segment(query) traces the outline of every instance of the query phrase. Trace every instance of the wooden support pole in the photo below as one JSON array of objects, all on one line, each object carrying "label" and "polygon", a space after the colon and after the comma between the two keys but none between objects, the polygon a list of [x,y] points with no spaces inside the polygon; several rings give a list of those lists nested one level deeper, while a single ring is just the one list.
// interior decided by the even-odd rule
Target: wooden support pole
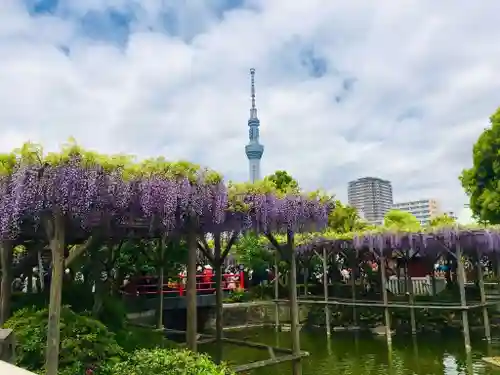
[{"label": "wooden support pole", "polygon": [[0,286],[0,327],[10,318],[11,306],[12,285],[13,277],[12,267],[13,251],[13,244],[9,241],[2,241],[0,244],[0,260],[2,275]]},{"label": "wooden support pole", "polygon": [[477,267],[477,273],[478,281],[480,292],[480,298],[482,306],[483,317],[484,329],[485,337],[488,343],[491,343],[491,330],[488,313],[488,309],[486,303],[486,296],[484,283],[484,279],[483,270],[481,262],[481,254],[482,253],[478,252]]},{"label": "wooden support pole", "polygon": [[189,232],[187,236],[188,256],[187,273],[186,302],[187,306],[187,315],[186,322],[187,320],[186,338],[187,348],[193,352],[197,352],[197,304],[196,281],[197,255],[197,242],[195,233]]},{"label": "wooden support pole", "polygon": [[[408,249],[406,252],[405,266],[406,272],[405,271],[407,289],[410,307],[414,305],[414,298],[413,281],[408,271],[409,271],[408,265],[410,260],[410,252]],[[411,307],[410,312],[410,317],[411,331],[412,335],[416,335],[416,322],[415,309]]]},{"label": "wooden support pole", "polygon": [[[275,274],[274,285],[274,294],[275,300],[279,300],[279,252],[276,248],[275,253],[274,274]],[[278,332],[280,328],[280,307],[278,303],[276,302],[274,307],[275,329]]]},{"label": "wooden support pole", "polygon": [[391,352],[392,342],[391,323],[390,310],[389,312],[388,301],[387,285],[386,274],[386,269],[385,258],[383,254],[383,249],[381,249],[381,255],[379,259],[380,261],[381,286],[382,290],[382,295],[384,307],[385,326],[385,330],[387,343],[389,347],[389,352]]},{"label": "wooden support pole", "polygon": [[352,254],[348,249],[348,254],[351,271],[350,275],[351,293],[351,297],[353,304],[352,315],[353,313],[353,324],[356,329],[358,324],[357,321],[356,297],[356,271],[355,273],[356,266],[357,254]]},{"label": "wooden support pole", "polygon": [[165,249],[165,244],[162,236],[158,240],[158,250],[157,248],[158,253],[159,267],[158,266],[159,276],[158,288],[159,296],[158,312],[157,319],[158,317],[157,325],[157,329],[161,329],[165,326],[163,325],[164,303],[164,271]]},{"label": "wooden support pole", "polygon": [[[465,273],[462,254],[461,247],[457,242],[456,247],[457,274],[457,279],[459,287],[461,307],[465,307],[467,306],[465,290]],[[466,354],[470,356],[471,350],[470,333],[468,317],[468,311],[464,308],[462,311],[462,319],[464,339]]]},{"label": "wooden support pole", "polygon": [[297,271],[296,253],[294,245],[294,236],[292,232],[288,231],[287,236],[287,241],[286,250],[289,254],[290,258],[289,290],[290,296],[291,333],[292,335],[292,354],[298,357],[293,362],[293,375],[302,375],[302,370],[300,345],[299,310],[297,294],[297,287],[296,283]]},{"label": "wooden support pole", "polygon": [[303,271],[304,269],[304,295],[307,297],[309,293],[308,291],[308,287],[309,271],[309,264],[305,265],[304,265]]},{"label": "wooden support pole", "polygon": [[54,212],[52,220],[48,218],[46,228],[52,255],[52,270],[50,288],[50,293],[47,336],[47,343],[45,365],[47,375],[57,375],[59,366],[60,336],[61,327],[60,322],[62,295],[62,287],[64,271],[65,235],[65,224],[63,215],[59,212]]},{"label": "wooden support pole", "polygon": [[159,295],[158,312],[157,319],[158,317],[157,326],[158,330],[163,328],[163,324],[164,302],[164,268],[162,263],[159,268],[159,276],[158,289]]},{"label": "wooden support pole", "polygon": [[[325,247],[323,247],[323,253],[321,258],[323,267],[323,279],[324,301],[328,302],[329,297],[328,278],[327,252]],[[328,304],[325,304],[324,310],[325,318],[326,331],[328,338],[331,334],[330,313],[330,308]]]},{"label": "wooden support pole", "polygon": [[220,364],[222,360],[223,352],[223,292],[222,285],[223,261],[221,257],[221,242],[220,233],[216,233],[214,236],[214,264],[215,278],[216,300],[216,320],[215,363]]}]

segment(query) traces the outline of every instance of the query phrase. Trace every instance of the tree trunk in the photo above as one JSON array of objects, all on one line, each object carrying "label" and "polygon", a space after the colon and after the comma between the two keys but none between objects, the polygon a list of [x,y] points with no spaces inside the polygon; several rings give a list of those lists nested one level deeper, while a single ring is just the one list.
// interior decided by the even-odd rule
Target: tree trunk
[{"label": "tree trunk", "polygon": [[49,319],[48,318],[47,340],[46,361],[45,365],[46,369],[46,375],[57,375],[59,362],[60,328],[61,303],[62,297],[62,286],[64,270],[65,234],[65,227],[64,218],[61,213],[55,212],[52,220],[47,223],[47,230],[48,238],[52,255],[52,270],[50,286]]},{"label": "tree trunk", "polygon": [[163,324],[164,302],[164,276],[165,246],[162,236],[158,241],[158,248],[157,250],[159,266],[157,267],[158,273],[158,288],[159,302],[157,308],[158,308],[157,317],[157,328],[162,330],[164,326]]},{"label": "tree trunk", "polygon": [[11,297],[12,291],[13,271],[12,267],[13,249],[12,243],[8,241],[0,242],[0,257],[2,273],[2,276],[0,288],[0,327],[7,321],[10,316],[11,308]]},{"label": "tree trunk", "polygon": [[197,352],[197,304],[196,281],[197,273],[196,275],[197,261],[197,240],[196,235],[192,232],[187,234],[188,257],[187,272],[187,289],[186,293],[187,315],[187,325],[186,336],[187,348],[193,352]]}]

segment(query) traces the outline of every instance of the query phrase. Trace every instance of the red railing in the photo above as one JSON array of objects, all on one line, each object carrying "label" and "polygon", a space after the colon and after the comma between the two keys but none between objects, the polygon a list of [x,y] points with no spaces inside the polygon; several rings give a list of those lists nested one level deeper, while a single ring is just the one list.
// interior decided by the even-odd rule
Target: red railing
[{"label": "red railing", "polygon": [[[163,289],[158,286],[159,278],[155,276],[144,276],[133,280],[128,284],[122,287],[122,293],[126,295],[155,295],[160,294],[176,296],[184,296],[186,293],[186,289],[187,277],[185,276],[176,278],[174,282],[168,282],[163,284]],[[228,291],[245,288],[244,277],[244,272],[240,271],[239,273],[222,274],[222,288],[224,291]],[[196,275],[196,288],[197,292],[215,292],[215,286],[214,275],[209,276],[201,274],[202,275]]]}]

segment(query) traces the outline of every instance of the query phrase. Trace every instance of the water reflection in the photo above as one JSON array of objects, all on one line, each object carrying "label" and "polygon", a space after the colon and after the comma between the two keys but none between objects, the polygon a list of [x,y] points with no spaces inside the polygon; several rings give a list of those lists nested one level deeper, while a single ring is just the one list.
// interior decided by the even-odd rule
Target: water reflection
[{"label": "water reflection", "polygon": [[[303,331],[301,337],[302,349],[308,351],[311,355],[303,360],[303,375],[327,375],[331,374],[362,375],[374,374],[407,375],[433,374],[454,375],[463,374],[500,375],[500,370],[484,365],[481,359],[488,351],[493,355],[500,355],[500,342],[493,343],[489,348],[487,344],[481,340],[473,342],[473,349],[469,359],[465,354],[462,337],[458,335],[428,335],[416,338],[395,336],[393,340],[392,350],[388,350],[385,338],[359,334],[334,333],[328,340],[323,331]],[[259,329],[240,332],[231,332],[226,335],[250,341],[264,342],[274,346],[290,347],[290,332],[277,333],[269,329]],[[232,346],[224,347],[225,360],[235,365],[268,358],[267,352]],[[255,370],[250,374],[261,375],[271,375],[288,374],[292,371],[289,363]]]}]

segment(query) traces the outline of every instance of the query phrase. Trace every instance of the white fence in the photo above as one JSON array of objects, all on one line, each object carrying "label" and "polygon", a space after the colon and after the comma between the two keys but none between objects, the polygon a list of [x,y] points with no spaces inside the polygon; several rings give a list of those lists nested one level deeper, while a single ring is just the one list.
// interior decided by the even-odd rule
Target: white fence
[{"label": "white fence", "polygon": [[[413,290],[414,295],[433,295],[432,279],[429,275],[425,277],[412,277],[411,279]],[[387,281],[387,286],[388,290],[397,295],[405,294],[408,290],[407,291],[406,281],[403,277],[398,279],[396,276],[391,276]],[[435,280],[435,288],[436,294],[441,292],[445,289],[446,285],[446,278],[436,277]]]}]

